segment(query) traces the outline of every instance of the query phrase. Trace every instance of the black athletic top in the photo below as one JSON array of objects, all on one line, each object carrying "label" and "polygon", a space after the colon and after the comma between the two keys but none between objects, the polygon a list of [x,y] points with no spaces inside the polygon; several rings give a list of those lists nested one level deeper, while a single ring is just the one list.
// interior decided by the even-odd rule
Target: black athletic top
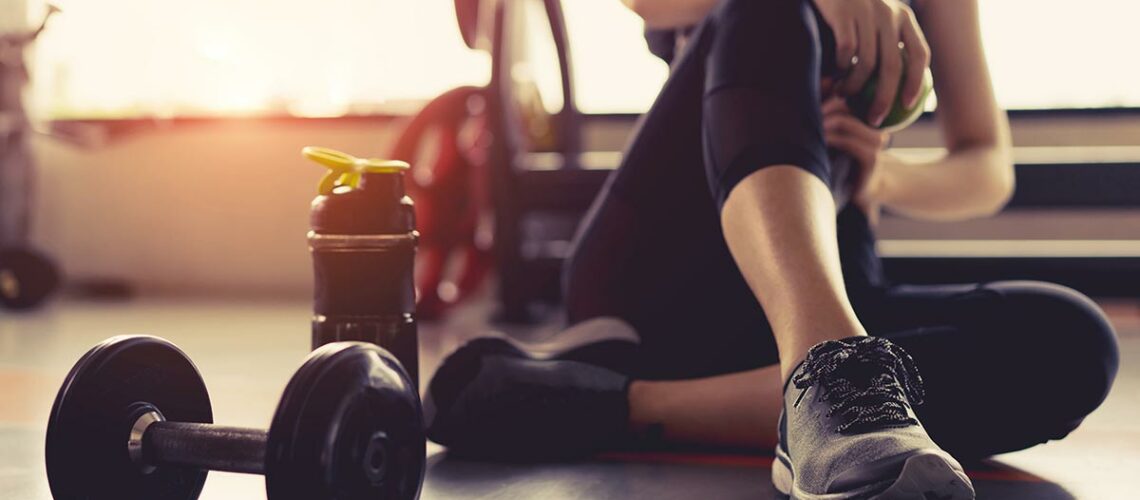
[{"label": "black athletic top", "polygon": [[650,52],[662,59],[667,63],[671,64],[674,57],[676,49],[677,31],[673,29],[649,29],[645,31],[645,36]]}]

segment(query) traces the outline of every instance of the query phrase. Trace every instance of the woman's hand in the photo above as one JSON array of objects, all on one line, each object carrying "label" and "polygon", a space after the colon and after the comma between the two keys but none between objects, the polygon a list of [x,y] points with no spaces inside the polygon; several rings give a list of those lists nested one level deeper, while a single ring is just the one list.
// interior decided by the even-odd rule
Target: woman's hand
[{"label": "woman's hand", "polygon": [[[905,105],[911,108],[919,97],[923,75],[930,62],[930,49],[912,10],[897,0],[813,0],[827,23],[834,33],[836,41],[836,58],[839,69],[848,73],[839,91],[844,95],[853,95],[861,90],[874,71],[878,71],[878,84],[875,98],[867,119],[876,126],[885,119],[897,94],[901,95]],[[905,51],[907,60],[904,74],[900,43]]]},{"label": "woman's hand", "polygon": [[828,147],[846,153],[856,161],[858,168],[852,188],[851,200],[863,210],[872,221],[876,221],[886,184],[886,169],[882,168],[880,157],[889,140],[889,135],[869,126],[853,115],[842,98],[832,97],[825,101],[822,106],[824,138]]}]

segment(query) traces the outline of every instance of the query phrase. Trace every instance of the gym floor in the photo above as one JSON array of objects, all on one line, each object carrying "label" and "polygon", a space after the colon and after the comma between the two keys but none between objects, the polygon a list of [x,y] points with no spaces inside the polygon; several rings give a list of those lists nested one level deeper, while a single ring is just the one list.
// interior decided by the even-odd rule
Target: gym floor
[{"label": "gym floor", "polygon": [[[110,335],[151,333],[172,340],[194,359],[210,388],[217,422],[245,426],[265,427],[287,380],[308,350],[308,302],[213,302],[151,299],[124,303],[56,302],[38,313],[0,316],[0,497],[11,500],[42,500],[51,498],[43,467],[43,434],[52,399],[69,368],[87,349]],[[779,498],[769,479],[770,456],[663,453],[639,455],[609,455],[574,464],[512,465],[465,462],[448,458],[441,448],[430,444],[428,472],[422,498],[497,498],[668,499]],[[1128,301],[1102,301],[1119,331],[1123,365],[1113,391],[1103,406],[1067,439],[969,466],[980,499],[1133,499],[1140,485],[1140,420],[1135,418],[1140,403],[1140,303]],[[429,376],[441,357],[471,336],[488,334],[489,299],[461,308],[445,322],[421,326],[421,364]],[[202,499],[265,498],[261,477],[212,472],[203,491]],[[503,332],[539,344],[551,341],[554,325]]]}]

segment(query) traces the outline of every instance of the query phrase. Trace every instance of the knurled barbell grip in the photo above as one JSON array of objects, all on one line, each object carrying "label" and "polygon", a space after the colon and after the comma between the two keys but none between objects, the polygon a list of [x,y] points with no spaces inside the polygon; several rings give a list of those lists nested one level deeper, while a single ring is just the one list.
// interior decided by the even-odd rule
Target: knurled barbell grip
[{"label": "knurled barbell grip", "polygon": [[142,436],[142,454],[143,466],[185,466],[199,469],[264,475],[267,434],[265,430],[216,425],[212,424],[156,421],[147,426]]}]

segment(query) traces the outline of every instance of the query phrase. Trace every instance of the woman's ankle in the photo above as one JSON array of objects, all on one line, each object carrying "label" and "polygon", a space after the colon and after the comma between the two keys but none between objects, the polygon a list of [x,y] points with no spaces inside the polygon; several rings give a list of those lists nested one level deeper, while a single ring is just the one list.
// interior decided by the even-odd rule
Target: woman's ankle
[{"label": "woman's ankle", "polygon": [[632,380],[628,386],[627,394],[629,405],[629,428],[635,434],[641,434],[646,431],[652,426],[660,423],[654,408],[655,399],[652,395],[652,382],[640,380]]},{"label": "woman's ankle", "polygon": [[837,328],[821,328],[809,334],[792,336],[779,343],[780,366],[781,378],[786,384],[794,371],[804,359],[811,348],[823,342],[858,336],[868,336],[866,331],[860,324],[855,327]]}]

